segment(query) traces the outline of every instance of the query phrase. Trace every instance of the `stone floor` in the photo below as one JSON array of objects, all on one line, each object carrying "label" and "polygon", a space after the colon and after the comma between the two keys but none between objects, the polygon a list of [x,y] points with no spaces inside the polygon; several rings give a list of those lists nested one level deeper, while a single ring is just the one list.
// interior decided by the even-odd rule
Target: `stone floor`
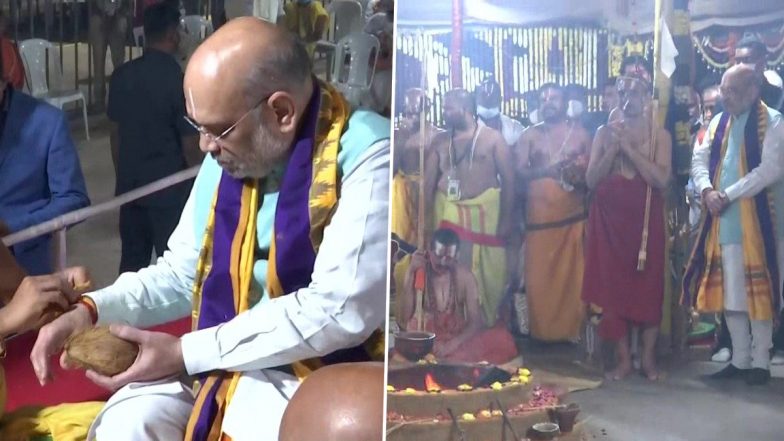
[{"label": "stone floor", "polygon": [[[569,398],[580,405],[582,410],[581,418],[591,429],[585,440],[630,441],[777,441],[784,439],[784,380],[775,377],[766,387],[748,387],[743,381],[723,382],[704,379],[704,376],[721,369],[723,365],[698,360],[707,358],[705,352],[696,350],[690,353],[689,359],[663,361],[662,366],[667,378],[654,383],[634,374],[621,382],[606,382],[597,389],[575,392]],[[557,346],[530,348],[527,354],[527,363],[535,368],[539,366],[565,374],[600,379],[599,371],[576,361],[574,348]]]}]

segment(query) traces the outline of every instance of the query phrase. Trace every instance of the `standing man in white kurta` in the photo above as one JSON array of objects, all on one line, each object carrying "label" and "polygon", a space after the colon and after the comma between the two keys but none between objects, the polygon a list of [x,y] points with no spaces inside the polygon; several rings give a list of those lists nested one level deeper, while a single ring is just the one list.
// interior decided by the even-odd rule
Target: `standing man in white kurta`
[{"label": "standing man in white kurta", "polygon": [[770,377],[770,350],[772,346],[773,318],[779,311],[776,307],[781,304],[781,276],[784,272],[784,216],[771,215],[784,207],[784,185],[781,181],[784,170],[784,125],[779,112],[764,105],[760,99],[761,81],[750,65],[736,65],[725,73],[720,88],[725,111],[713,117],[702,143],[693,154],[692,178],[709,213],[703,219],[691,261],[687,270],[685,285],[690,302],[701,311],[724,312],[732,339],[732,362],[711,377],[718,379],[745,378],[749,385],[766,384]]},{"label": "standing man in white kurta", "polygon": [[[240,18],[227,23],[200,46],[186,70],[184,86],[189,122],[201,132],[200,147],[210,154],[202,166],[178,226],[169,242],[170,249],[156,264],[138,272],[123,274],[112,286],[87,295],[94,304],[98,323],[124,323],[142,328],[193,314],[196,329],[181,338],[114,324],[112,333],[140,344],[140,355],[130,369],[110,379],[88,371],[88,378],[116,392],[90,429],[89,440],[116,441],[226,440],[277,440],[280,419],[303,374],[320,364],[368,359],[370,338],[377,335],[386,313],[386,273],[388,253],[389,121],[369,111],[352,111],[335,89],[313,77],[305,47],[283,29],[254,18]],[[51,381],[48,358],[62,349],[66,337],[91,325],[91,309],[83,304],[42,329],[30,358],[42,384]],[[194,376],[200,380],[200,391],[192,391]]]}]

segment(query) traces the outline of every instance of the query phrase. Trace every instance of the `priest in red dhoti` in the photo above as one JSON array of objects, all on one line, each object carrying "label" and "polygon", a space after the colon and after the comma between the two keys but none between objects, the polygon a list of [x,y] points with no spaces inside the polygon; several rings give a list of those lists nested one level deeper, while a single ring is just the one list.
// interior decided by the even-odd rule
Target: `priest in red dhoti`
[{"label": "priest in red dhoti", "polygon": [[665,268],[664,202],[662,193],[669,185],[671,173],[671,140],[667,130],[652,127],[650,108],[651,85],[643,75],[633,75],[619,79],[618,84],[621,108],[612,115],[609,123],[598,130],[594,143],[586,175],[587,184],[594,192],[588,218],[583,296],[585,301],[603,308],[603,319],[599,327],[599,335],[607,340],[617,342],[617,367],[607,375],[609,379],[619,380],[632,372],[632,364],[629,343],[629,328],[638,327],[642,329],[642,367],[645,375],[652,380],[659,378],[655,360],[655,344],[662,315]]}]

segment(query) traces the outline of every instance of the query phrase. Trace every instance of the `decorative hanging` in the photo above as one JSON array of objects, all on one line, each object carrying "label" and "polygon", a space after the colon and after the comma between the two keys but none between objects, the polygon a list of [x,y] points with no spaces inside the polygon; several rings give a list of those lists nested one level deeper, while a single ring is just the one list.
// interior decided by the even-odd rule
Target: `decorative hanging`
[{"label": "decorative hanging", "polygon": [[752,29],[740,28],[715,27],[692,36],[693,43],[707,64],[717,70],[724,70],[733,64],[735,48],[740,40],[747,34],[752,34],[765,44],[768,52],[768,66],[773,69],[784,62],[784,23],[779,23],[762,27],[756,27]]},{"label": "decorative hanging", "polygon": [[551,73],[555,74],[555,76],[560,78],[564,72],[564,65],[563,54],[559,46],[559,40],[557,35],[553,35],[551,39],[550,48],[548,52],[548,68]]},{"label": "decorative hanging", "polygon": [[638,35],[628,36],[623,37],[617,34],[613,34],[610,38],[609,59],[609,72],[611,76],[619,76],[622,62],[624,58],[632,56],[641,57],[647,59],[651,59],[653,54],[653,41],[652,36],[645,39]]},{"label": "decorative hanging", "polygon": [[[525,98],[536,94],[536,90],[545,82],[574,83],[588,88],[588,111],[596,110],[599,103],[597,86],[602,84],[606,75],[605,60],[598,50],[606,47],[609,35],[605,29],[578,27],[542,27],[528,28],[509,26],[510,27],[479,28],[463,27],[459,58],[452,49],[456,38],[453,32],[428,32],[423,41],[419,36],[420,29],[397,28],[396,102],[403,102],[404,91],[420,84],[420,60],[426,56],[428,60],[428,91],[432,100],[431,117],[438,124],[442,121],[442,96],[459,82],[464,88],[471,90],[488,75],[493,75],[500,84],[502,96],[502,112],[510,117],[524,119],[530,110]],[[460,80],[455,79],[456,71],[460,76]]]}]

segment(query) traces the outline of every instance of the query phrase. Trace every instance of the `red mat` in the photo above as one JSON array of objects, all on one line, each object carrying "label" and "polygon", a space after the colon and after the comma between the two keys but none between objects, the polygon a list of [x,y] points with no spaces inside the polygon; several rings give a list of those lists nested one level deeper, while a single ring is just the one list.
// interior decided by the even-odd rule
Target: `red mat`
[{"label": "red mat", "polygon": [[[104,401],[111,395],[108,391],[97,386],[86,378],[83,370],[63,370],[59,365],[59,356],[52,359],[55,381],[44,387],[40,386],[33,371],[29,356],[36,337],[36,333],[30,333],[11,340],[7,346],[7,358],[2,363],[5,373],[8,395],[8,399],[5,410],[9,412],[21,407],[31,405],[41,405],[48,406],[66,403],[89,401]],[[179,336],[190,330],[191,318],[184,319],[155,327],[150,330],[170,333]]]}]

